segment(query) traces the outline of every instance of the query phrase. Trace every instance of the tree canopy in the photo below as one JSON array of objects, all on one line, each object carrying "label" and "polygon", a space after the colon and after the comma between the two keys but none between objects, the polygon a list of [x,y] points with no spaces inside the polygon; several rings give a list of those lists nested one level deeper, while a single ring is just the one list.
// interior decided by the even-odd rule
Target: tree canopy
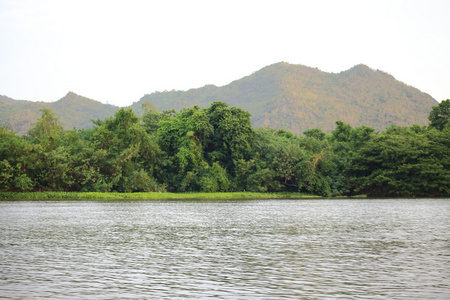
[{"label": "tree canopy", "polygon": [[439,130],[443,130],[446,125],[449,124],[450,116],[450,99],[448,99],[443,101],[438,105],[433,107],[429,115],[430,126],[435,128]]},{"label": "tree canopy", "polygon": [[335,122],[335,128],[330,135],[317,128],[305,131],[303,136],[294,135],[289,131],[265,127],[255,128],[251,126],[249,113],[239,108],[229,106],[222,102],[214,102],[207,108],[193,107],[176,112],[172,110],[159,113],[150,102],[144,106],[145,113],[141,119],[130,109],[121,108],[113,117],[94,121],[93,129],[73,130],[64,130],[51,110],[41,109],[41,116],[26,136],[20,136],[4,127],[0,128],[0,191],[52,191],[145,192],[158,191],[195,192],[257,191],[262,192],[301,192],[324,196],[343,196],[364,194],[370,196],[441,196],[450,194],[450,127],[447,116],[449,100],[445,100],[430,113],[430,126],[413,125],[409,127],[390,126],[379,133],[369,126],[354,127],[340,120]]}]

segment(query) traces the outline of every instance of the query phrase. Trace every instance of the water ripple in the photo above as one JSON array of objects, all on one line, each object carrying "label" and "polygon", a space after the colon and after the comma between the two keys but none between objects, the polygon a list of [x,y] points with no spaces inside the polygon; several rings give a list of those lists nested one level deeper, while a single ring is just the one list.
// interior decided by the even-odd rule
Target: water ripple
[{"label": "water ripple", "polygon": [[158,298],[163,299],[208,298],[233,299],[450,299],[450,201],[446,199],[385,200],[348,200],[189,202],[4,202],[0,202],[0,299],[135,299]]}]

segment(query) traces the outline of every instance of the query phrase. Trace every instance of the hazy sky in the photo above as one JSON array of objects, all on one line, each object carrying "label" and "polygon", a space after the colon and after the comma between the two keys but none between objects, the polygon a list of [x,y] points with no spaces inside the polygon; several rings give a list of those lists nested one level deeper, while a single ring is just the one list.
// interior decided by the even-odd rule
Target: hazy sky
[{"label": "hazy sky", "polygon": [[232,1],[162,0],[158,1],[70,0],[0,0],[0,94],[16,99],[39,101],[57,101],[69,91],[106,103],[125,106],[137,101],[145,94],[172,89],[183,90],[200,87],[207,84],[224,85],[248,75],[270,64],[282,61],[314,67],[324,71],[338,73],[360,63],[388,72],[397,79],[426,92],[439,101],[450,98],[450,0],[399,1],[395,0],[357,1],[334,0],[282,1]]}]

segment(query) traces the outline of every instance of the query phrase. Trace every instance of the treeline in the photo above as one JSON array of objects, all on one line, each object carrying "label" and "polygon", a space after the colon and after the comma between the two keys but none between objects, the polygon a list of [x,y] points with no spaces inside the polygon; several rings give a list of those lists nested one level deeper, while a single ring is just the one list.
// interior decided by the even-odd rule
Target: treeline
[{"label": "treeline", "polygon": [[382,132],[377,132],[371,127],[353,127],[340,121],[336,121],[336,127],[329,135],[318,129],[306,130],[303,136],[297,136],[287,131],[268,128],[252,128],[249,113],[239,108],[229,106],[222,102],[215,102],[206,108],[194,107],[176,112],[172,110],[159,113],[149,101],[143,105],[144,113],[141,119],[130,109],[121,109],[113,117],[94,121],[94,128],[81,130],[64,130],[51,110],[41,109],[42,115],[25,136],[20,136],[4,127],[0,129],[0,191],[56,191],[145,192],[158,191],[181,192],[199,191],[206,192],[246,191],[269,192],[304,192],[326,196],[338,196],[364,194],[371,196],[442,196],[450,194],[450,99],[435,106],[430,114],[430,127],[415,125],[408,127],[391,126]]}]

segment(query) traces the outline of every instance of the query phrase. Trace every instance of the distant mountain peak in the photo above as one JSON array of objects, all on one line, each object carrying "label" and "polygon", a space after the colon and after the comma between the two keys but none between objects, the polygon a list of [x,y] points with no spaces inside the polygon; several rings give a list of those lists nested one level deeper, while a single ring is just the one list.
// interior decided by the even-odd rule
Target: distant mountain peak
[{"label": "distant mountain peak", "polygon": [[358,77],[362,77],[368,80],[372,80],[370,79],[375,76],[381,77],[385,77],[385,80],[397,80],[390,74],[380,70],[376,70],[364,64],[359,64],[347,70],[340,73],[341,74],[346,75],[350,77],[354,76]]},{"label": "distant mountain peak", "polygon": [[351,73],[356,74],[360,73],[361,74],[366,73],[364,74],[373,73],[377,71],[364,64],[358,64],[345,71],[341,72],[342,73]]},{"label": "distant mountain peak", "polygon": [[71,102],[88,104],[89,103],[100,103],[99,101],[88,98],[77,94],[73,92],[69,91],[64,97],[55,102],[56,103],[60,103]]},{"label": "distant mountain peak", "polygon": [[39,102],[15,100],[5,101],[0,107],[0,126],[6,126],[12,130],[17,131],[18,134],[26,134],[32,123],[34,123],[40,115],[39,109],[45,108],[53,110],[56,116],[60,118],[61,125],[66,129],[83,129],[92,127],[91,119],[103,119],[112,116],[119,108],[112,105],[103,104],[95,100],[89,99],[72,92],[68,92],[64,97],[54,102]]},{"label": "distant mountain peak", "polygon": [[361,64],[358,64],[352,67],[351,69],[359,69],[372,70],[372,71],[374,70],[365,64],[359,63]]},{"label": "distant mountain peak", "polygon": [[79,102],[84,100],[88,100],[89,99],[80,96],[72,92],[68,92],[65,96],[58,100],[54,102],[52,102],[56,105],[70,105],[73,103]]}]

